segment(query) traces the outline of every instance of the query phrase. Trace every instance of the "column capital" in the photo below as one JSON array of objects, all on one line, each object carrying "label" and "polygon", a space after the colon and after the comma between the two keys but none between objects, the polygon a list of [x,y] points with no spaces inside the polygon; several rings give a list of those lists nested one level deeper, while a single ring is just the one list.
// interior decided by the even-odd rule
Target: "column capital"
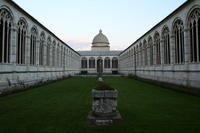
[{"label": "column capital", "polygon": [[175,35],[173,34],[169,37],[171,38],[175,38]]},{"label": "column capital", "polygon": [[164,39],[161,39],[160,42],[163,43],[164,43]]},{"label": "column capital", "polygon": [[186,28],[185,27],[184,32],[189,32],[190,30],[190,28]]},{"label": "column capital", "polygon": [[17,30],[17,28],[15,27],[11,27],[11,31],[14,32],[18,31]]},{"label": "column capital", "polygon": [[26,37],[28,39],[32,38],[30,36],[30,35],[27,34]]}]

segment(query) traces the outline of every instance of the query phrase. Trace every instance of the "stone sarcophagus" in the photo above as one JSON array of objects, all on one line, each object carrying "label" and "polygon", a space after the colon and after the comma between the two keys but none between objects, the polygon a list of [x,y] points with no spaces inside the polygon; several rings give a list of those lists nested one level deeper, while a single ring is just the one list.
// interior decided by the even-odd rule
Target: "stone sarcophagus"
[{"label": "stone sarcophagus", "polygon": [[92,110],[89,114],[88,118],[90,123],[92,124],[99,125],[107,125],[115,123],[120,120],[121,120],[121,116],[118,111],[117,108],[117,101],[118,91],[116,89],[110,90],[99,90],[93,89],[92,92]]},{"label": "stone sarcophagus", "polygon": [[118,91],[116,90],[94,90],[93,88],[92,93],[92,97],[93,101],[92,106],[92,112],[96,115],[103,116],[108,115],[112,115],[116,113],[117,109],[117,101]]}]

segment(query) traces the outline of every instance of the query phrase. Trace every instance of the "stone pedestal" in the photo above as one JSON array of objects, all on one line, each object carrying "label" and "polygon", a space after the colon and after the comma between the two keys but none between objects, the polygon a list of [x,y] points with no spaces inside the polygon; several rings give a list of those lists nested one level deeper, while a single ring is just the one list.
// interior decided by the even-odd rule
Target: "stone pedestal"
[{"label": "stone pedestal", "polygon": [[118,110],[117,109],[117,101],[118,91],[116,90],[92,90],[92,96],[93,100],[92,107],[92,112],[91,110],[88,116],[88,121],[89,119],[90,124],[99,125],[108,125],[119,122],[122,119],[120,114]]}]

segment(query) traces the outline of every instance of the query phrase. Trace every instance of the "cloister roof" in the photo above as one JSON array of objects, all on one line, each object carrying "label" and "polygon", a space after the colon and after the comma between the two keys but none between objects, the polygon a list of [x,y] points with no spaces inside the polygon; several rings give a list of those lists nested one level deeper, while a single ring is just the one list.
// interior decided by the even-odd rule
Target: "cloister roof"
[{"label": "cloister roof", "polygon": [[119,54],[123,51],[78,51],[78,53],[82,56],[119,56]]}]

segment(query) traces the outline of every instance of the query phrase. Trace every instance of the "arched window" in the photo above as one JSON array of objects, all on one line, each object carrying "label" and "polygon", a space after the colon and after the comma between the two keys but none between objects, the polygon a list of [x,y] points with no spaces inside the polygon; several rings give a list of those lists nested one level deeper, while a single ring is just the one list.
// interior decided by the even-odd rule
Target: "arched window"
[{"label": "arched window", "polygon": [[154,49],[152,37],[149,37],[148,42],[148,44],[150,48],[150,65],[151,65],[155,64],[152,62],[154,62],[153,58],[154,59],[153,55]]},{"label": "arched window", "polygon": [[0,63],[10,63],[10,57],[11,41],[11,30],[12,18],[10,13],[5,9],[0,9]]},{"label": "arched window", "polygon": [[81,61],[81,67],[83,68],[87,68],[87,58],[85,57],[83,57]]},{"label": "arched window", "polygon": [[57,55],[55,55],[56,49],[56,43],[54,39],[52,49],[52,66],[55,66],[56,65],[55,60],[56,60],[55,56]]},{"label": "arched window", "polygon": [[110,68],[110,58],[108,57],[107,56],[104,60],[104,68]]},{"label": "arched window", "polygon": [[175,63],[183,63],[185,59],[184,56],[184,30],[183,21],[179,19],[175,21],[173,28],[173,32],[175,36]]},{"label": "arched window", "polygon": [[18,35],[17,40],[18,38],[17,45],[17,63],[20,64],[25,64],[25,59],[26,55],[25,57],[26,53],[25,54],[26,50],[26,39],[27,29],[27,25],[24,19],[21,18],[18,23]]},{"label": "arched window", "polygon": [[50,66],[50,52],[51,38],[49,36],[47,40],[46,54],[46,65],[49,66]]},{"label": "arched window", "polygon": [[189,17],[190,34],[190,46],[191,52],[190,50],[191,56],[190,54],[191,60],[190,58],[191,62],[200,62],[200,9],[194,9],[191,13]]},{"label": "arched window", "polygon": [[147,44],[145,39],[143,43],[143,47],[144,51],[143,49],[144,53],[143,51],[144,55],[143,53],[144,57],[144,64],[145,66],[148,65],[148,61],[147,52]]},{"label": "arched window", "polygon": [[37,31],[36,27],[33,27],[31,30],[30,45],[30,64],[32,65],[36,65],[36,49],[37,35]]},{"label": "arched window", "polygon": [[161,60],[160,55],[161,55],[160,52],[160,36],[158,32],[156,32],[154,36],[154,38],[156,50],[155,53],[156,51],[156,63],[157,65],[161,64]]},{"label": "arched window", "polygon": [[170,64],[170,41],[169,28],[168,27],[164,27],[163,29],[162,36],[163,42],[164,46],[163,44],[164,50],[164,64]]},{"label": "arched window", "polygon": [[112,60],[112,68],[118,68],[118,59],[115,57],[113,57]]},{"label": "arched window", "polygon": [[89,60],[89,68],[95,68],[95,58],[93,57],[92,56]]},{"label": "arched window", "polygon": [[39,53],[39,65],[44,65],[44,47],[45,39],[45,35],[43,31],[40,36],[40,40]]}]

